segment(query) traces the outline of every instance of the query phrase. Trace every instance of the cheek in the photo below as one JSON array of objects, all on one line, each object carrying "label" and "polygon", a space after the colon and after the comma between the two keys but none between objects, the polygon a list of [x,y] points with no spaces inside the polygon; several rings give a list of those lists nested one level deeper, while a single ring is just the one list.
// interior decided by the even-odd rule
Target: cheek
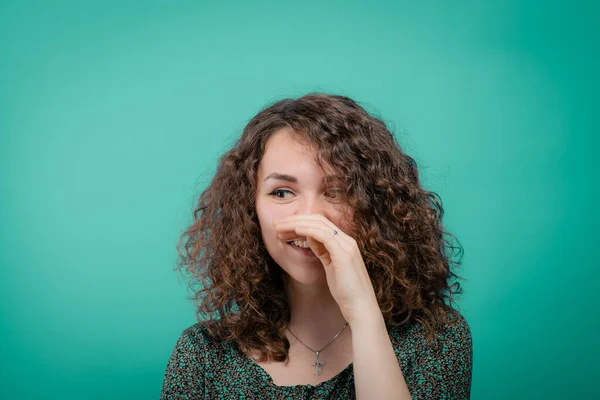
[{"label": "cheek", "polygon": [[355,238],[355,234],[354,229],[355,228],[353,218],[354,217],[352,212],[348,212],[347,216],[342,217],[341,213],[337,216],[336,220],[334,223],[342,229],[347,234]]},{"label": "cheek", "polygon": [[272,204],[267,203],[257,202],[256,207],[257,216],[258,218],[263,236],[271,237],[272,236],[276,236],[276,231],[273,225],[273,220],[285,217],[290,213],[285,213],[284,207],[279,206]]}]

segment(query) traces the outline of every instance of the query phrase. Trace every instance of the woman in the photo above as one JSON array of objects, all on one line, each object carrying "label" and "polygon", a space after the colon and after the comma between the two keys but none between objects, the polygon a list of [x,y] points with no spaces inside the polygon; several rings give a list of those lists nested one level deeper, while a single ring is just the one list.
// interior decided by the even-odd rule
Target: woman
[{"label": "woman", "polygon": [[200,197],[193,224],[183,234],[178,248],[181,259],[177,266],[191,274],[199,321],[180,335],[166,368],[161,399],[196,398],[411,399],[470,398],[472,347],[470,328],[461,314],[449,305],[462,291],[453,270],[460,262],[450,260],[454,249],[462,256],[460,244],[454,247],[442,225],[443,208],[436,194],[421,188],[415,161],[403,152],[383,122],[346,97],[326,94],[309,94],[298,99],[284,99],[261,111],[249,122],[235,146],[222,157],[214,179]]}]

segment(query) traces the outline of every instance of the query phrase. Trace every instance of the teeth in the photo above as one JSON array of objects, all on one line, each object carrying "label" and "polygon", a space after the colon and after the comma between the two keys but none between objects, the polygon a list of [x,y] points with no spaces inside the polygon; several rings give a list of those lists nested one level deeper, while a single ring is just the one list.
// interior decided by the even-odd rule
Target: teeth
[{"label": "teeth", "polygon": [[305,248],[309,248],[308,242],[306,241],[292,241],[291,243],[298,247]]}]

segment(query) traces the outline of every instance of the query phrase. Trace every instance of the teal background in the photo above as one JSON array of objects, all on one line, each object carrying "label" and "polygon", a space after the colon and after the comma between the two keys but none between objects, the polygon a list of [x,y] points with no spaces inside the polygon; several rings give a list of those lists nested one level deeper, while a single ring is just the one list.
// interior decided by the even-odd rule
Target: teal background
[{"label": "teal background", "polygon": [[0,1],[0,399],[158,399],[166,362],[181,331],[196,321],[183,279],[174,271],[177,238],[191,220],[194,201],[211,177],[217,161],[254,114],[269,102],[315,90],[349,95],[385,118],[408,153],[418,161],[425,186],[443,197],[446,227],[457,236],[466,250],[460,274],[467,279],[459,307],[470,323],[474,342],[472,399],[592,399],[597,389],[600,330],[597,289],[600,263],[597,229],[599,122],[600,8],[595,1],[453,1],[203,2],[183,1]]}]

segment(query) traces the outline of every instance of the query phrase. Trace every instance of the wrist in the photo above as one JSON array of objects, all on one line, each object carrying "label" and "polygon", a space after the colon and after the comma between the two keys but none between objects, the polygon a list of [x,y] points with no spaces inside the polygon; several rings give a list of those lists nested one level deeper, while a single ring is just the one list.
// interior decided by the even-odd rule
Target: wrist
[{"label": "wrist", "polygon": [[349,321],[349,326],[353,331],[365,328],[370,328],[376,326],[385,326],[384,319],[380,309],[377,303],[373,304],[366,304],[357,308],[353,319]]}]

